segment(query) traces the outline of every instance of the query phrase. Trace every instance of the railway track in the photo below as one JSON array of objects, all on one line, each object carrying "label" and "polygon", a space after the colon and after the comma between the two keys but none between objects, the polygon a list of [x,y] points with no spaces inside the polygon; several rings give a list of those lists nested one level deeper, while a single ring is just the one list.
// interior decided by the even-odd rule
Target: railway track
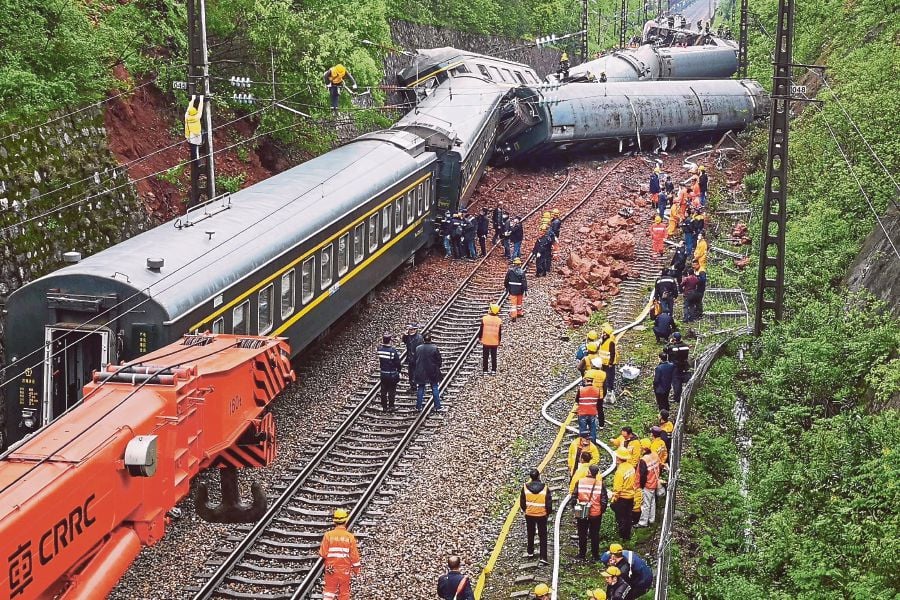
[{"label": "railway track", "polygon": [[[324,434],[320,447],[306,453],[307,458],[274,486],[270,507],[257,524],[238,528],[239,534],[227,538],[227,543],[196,577],[200,585],[189,589],[195,600],[214,598],[284,600],[308,597],[319,585],[322,563],[317,551],[323,532],[332,526],[331,517],[334,508],[342,507],[351,511],[350,526],[361,523],[364,515],[377,515],[378,497],[396,494],[390,487],[392,470],[399,467],[393,478],[402,478],[403,459],[408,450],[418,451],[412,442],[427,426],[432,413],[430,399],[422,412],[415,411],[415,392],[397,390],[397,413],[384,413],[378,407],[379,378],[377,370],[370,373],[364,390],[355,395],[352,407],[342,412],[343,421],[330,433]],[[508,264],[494,256],[500,246],[494,246],[479,262],[423,329],[430,333],[443,354],[445,375],[440,387],[442,402],[451,405],[455,394],[475,366],[469,359],[476,343],[478,325],[488,303],[505,301],[502,282]],[[528,219],[559,197],[570,181],[568,172],[562,183],[523,218]]]}]

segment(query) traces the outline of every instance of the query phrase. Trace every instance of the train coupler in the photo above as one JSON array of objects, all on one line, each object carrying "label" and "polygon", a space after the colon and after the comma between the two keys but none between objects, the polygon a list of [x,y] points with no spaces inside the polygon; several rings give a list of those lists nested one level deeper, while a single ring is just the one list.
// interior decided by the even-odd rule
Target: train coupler
[{"label": "train coupler", "polygon": [[251,484],[252,501],[248,504],[241,500],[238,482],[237,469],[233,467],[219,468],[221,487],[221,501],[214,505],[210,503],[208,486],[204,483],[198,483],[195,495],[196,513],[203,519],[210,522],[231,523],[248,523],[257,521],[265,514],[267,507],[267,498],[260,484],[256,482]]}]

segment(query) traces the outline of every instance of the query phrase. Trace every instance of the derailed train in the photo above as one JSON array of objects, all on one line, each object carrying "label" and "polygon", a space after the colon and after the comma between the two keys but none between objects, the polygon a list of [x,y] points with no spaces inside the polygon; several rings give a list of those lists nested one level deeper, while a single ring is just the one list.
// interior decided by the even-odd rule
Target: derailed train
[{"label": "derailed train", "polygon": [[[561,103],[549,104],[533,69],[518,63],[448,48],[421,52],[414,64],[400,74],[399,83],[411,89],[416,108],[389,129],[365,135],[337,149],[222,199],[218,198],[195,211],[82,260],[36,280],[14,291],[7,302],[5,393],[0,420],[1,446],[25,437],[80,402],[93,372],[163,347],[191,331],[287,337],[294,355],[315,341],[330,325],[430,240],[434,215],[464,205],[499,144],[503,161],[557,144],[565,137],[592,135],[592,140],[664,135],[688,130],[711,131],[744,125],[763,111],[748,109],[758,90],[739,82],[715,82],[723,88],[709,90],[699,109],[678,111],[679,121],[656,122],[656,100],[644,109],[642,94],[673,96],[674,89],[630,90],[627,103],[592,99],[592,87],[564,86],[571,108],[562,113]],[[678,88],[685,99],[702,91]],[[603,116],[575,114],[599,109],[606,111]],[[616,125],[614,132],[604,133],[602,127]],[[570,114],[571,127],[559,121]],[[619,98],[609,89],[606,98]]]}]

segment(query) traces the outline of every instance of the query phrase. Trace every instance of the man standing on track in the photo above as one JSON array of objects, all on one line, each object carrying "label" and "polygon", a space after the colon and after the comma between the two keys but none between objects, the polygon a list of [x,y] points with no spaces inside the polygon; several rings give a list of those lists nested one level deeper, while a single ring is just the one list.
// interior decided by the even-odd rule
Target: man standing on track
[{"label": "man standing on track", "polygon": [[611,500],[611,506],[616,516],[617,530],[619,537],[625,541],[630,540],[632,532],[632,511],[634,503],[636,470],[630,463],[631,453],[627,448],[621,447],[616,452],[616,461],[617,465],[614,476],[613,493]]},{"label": "man standing on track", "polygon": [[443,600],[474,600],[474,593],[469,578],[461,574],[461,560],[459,556],[452,555],[448,557],[448,573],[439,578],[437,586],[437,592],[439,597]]},{"label": "man standing on track", "polygon": [[650,228],[650,233],[652,244],[652,251],[660,256],[664,254],[665,250],[665,240],[667,236],[667,227],[662,222],[662,217],[656,216],[653,224]]},{"label": "man standing on track", "polygon": [[548,486],[540,480],[540,472],[536,469],[532,469],[529,473],[530,481],[524,485],[520,494],[519,505],[525,514],[527,534],[527,552],[529,556],[534,556],[534,542],[536,533],[539,540],[539,561],[546,565],[548,561],[547,541],[548,541],[547,529],[548,517],[552,511],[552,497]]},{"label": "man standing on track", "polygon": [[339,508],[334,511],[333,520],[335,527],[325,533],[320,545],[319,554],[324,561],[324,582],[322,596],[323,600],[350,600],[350,587],[351,575],[358,575],[361,567],[361,562],[356,540],[354,535],[347,530],[346,525],[349,519],[348,511]]},{"label": "man standing on track", "polygon": [[701,205],[705,207],[707,203],[708,183],[709,178],[704,165],[699,166],[699,175],[698,179],[699,189],[699,197]]},{"label": "man standing on track", "polygon": [[550,228],[554,235],[555,241],[559,240],[561,232],[562,221],[560,217],[560,211],[557,207],[551,210],[552,218],[550,224]]},{"label": "man standing on track", "polygon": [[382,343],[377,350],[377,355],[379,360],[380,372],[380,397],[382,409],[385,412],[393,411],[394,407],[397,385],[400,379],[400,372],[402,364],[399,352],[391,345],[392,337],[389,333],[384,333]]},{"label": "man standing on track", "polygon": [[618,359],[615,336],[613,326],[608,322],[601,325],[601,342],[599,350],[599,355],[602,360],[602,368],[606,375],[606,379],[604,383],[604,396],[609,397],[612,403],[614,400],[616,366]]},{"label": "man standing on track", "polygon": [[524,316],[524,309],[523,300],[525,295],[527,295],[527,280],[525,272],[521,266],[522,262],[520,258],[515,258],[507,272],[504,283],[505,288],[509,296],[510,312],[510,317],[513,322],[516,318]]},{"label": "man standing on track", "polygon": [[673,373],[672,387],[673,393],[672,400],[676,403],[680,402],[683,385],[688,381],[689,361],[689,355],[690,347],[682,341],[682,337],[680,332],[675,332],[672,337],[672,342],[666,347],[665,352],[669,360],[675,365],[675,369]]},{"label": "man standing on track", "polygon": [[423,337],[423,343],[416,348],[415,369],[414,379],[417,385],[417,400],[416,407],[417,411],[422,411],[424,404],[424,393],[426,385],[430,386],[434,403],[434,412],[442,411],[439,393],[439,384],[442,378],[441,368],[442,358],[439,350],[436,345],[431,342],[431,333],[425,333]]},{"label": "man standing on track", "polygon": [[488,374],[488,363],[490,357],[491,369],[491,374],[496,374],[497,370],[497,351],[501,340],[502,330],[502,320],[499,316],[500,308],[499,304],[493,303],[489,307],[489,313],[483,316],[478,336],[482,345],[483,367],[483,373]]},{"label": "man standing on track", "polygon": [[489,228],[488,207],[483,207],[476,221],[476,230],[480,249],[482,257],[486,255],[486,239],[489,233]]},{"label": "man standing on track", "polygon": [[410,389],[414,391],[416,388],[414,377],[416,350],[423,342],[423,337],[417,332],[420,327],[418,323],[409,323],[407,334],[402,336],[402,340],[406,347],[406,358]]},{"label": "man standing on track", "polygon": [[523,227],[519,218],[513,218],[510,223],[509,236],[509,240],[512,245],[511,254],[511,258],[519,258],[521,255],[521,247],[524,237],[524,232]]},{"label": "man standing on track", "polygon": [[541,225],[541,234],[536,241],[533,250],[535,255],[536,269],[536,277],[541,277],[549,274],[551,267],[551,263],[552,259],[551,255],[553,242],[552,234],[550,233],[547,225]]},{"label": "man standing on track", "polygon": [[651,201],[653,206],[657,206],[659,194],[661,190],[660,179],[660,175],[661,171],[659,167],[656,167],[651,175],[649,179],[649,192],[651,196]]},{"label": "man standing on track", "polygon": [[599,475],[599,465],[590,465],[588,475],[579,480],[577,487],[577,503],[582,506],[587,505],[587,515],[576,514],[576,522],[579,548],[577,559],[583,561],[586,557],[588,537],[590,541],[592,558],[595,562],[600,559],[599,545],[602,516],[605,511],[608,501],[606,490],[602,479]]},{"label": "man standing on track", "polygon": [[601,401],[602,393],[600,389],[596,388],[593,384],[592,378],[584,377],[582,384],[576,392],[576,405],[575,409],[577,414],[578,427],[580,435],[587,431],[589,433],[591,441],[595,444],[597,443],[597,425],[598,407]]}]

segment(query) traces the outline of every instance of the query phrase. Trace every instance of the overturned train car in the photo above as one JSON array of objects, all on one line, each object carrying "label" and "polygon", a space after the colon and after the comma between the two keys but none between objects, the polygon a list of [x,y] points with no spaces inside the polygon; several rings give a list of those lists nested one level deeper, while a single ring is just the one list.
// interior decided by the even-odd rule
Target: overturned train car
[{"label": "overturned train car", "polygon": [[769,96],[757,82],[750,80],[707,80],[687,82],[662,82],[649,86],[645,83],[611,83],[573,84],[519,89],[515,102],[509,103],[501,118],[501,128],[494,161],[501,164],[508,161],[541,157],[549,152],[582,152],[602,147],[617,146],[619,151],[632,147],[636,150],[647,151],[673,148],[678,137],[743,129],[756,119],[767,116],[770,108]]}]

